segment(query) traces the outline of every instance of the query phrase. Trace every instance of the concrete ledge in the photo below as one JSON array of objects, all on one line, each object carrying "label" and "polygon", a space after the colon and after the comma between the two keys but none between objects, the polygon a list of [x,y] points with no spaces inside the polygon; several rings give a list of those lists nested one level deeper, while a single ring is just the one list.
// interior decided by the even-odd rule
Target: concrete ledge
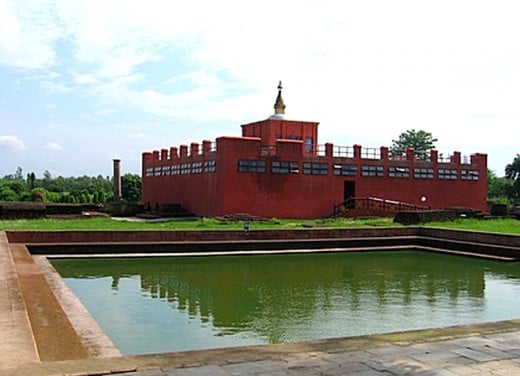
[{"label": "concrete ledge", "polygon": [[25,302],[22,295],[15,266],[7,240],[5,233],[0,231],[0,331],[1,335],[0,348],[0,374],[6,369],[22,363],[23,364],[37,363],[40,361],[35,344],[33,335],[28,316]]},{"label": "concrete ledge", "polygon": [[127,254],[142,253],[186,253],[207,252],[254,251],[303,249],[316,251],[328,249],[345,250],[366,249],[384,247],[414,247],[432,250],[438,249],[468,256],[483,257],[513,261],[520,260],[520,235],[514,235],[443,229],[424,227],[390,227],[384,228],[285,230],[258,230],[246,232],[238,231],[77,231],[27,231],[6,233],[10,242],[26,244],[32,254],[104,254],[123,253]]},{"label": "concrete ledge", "polygon": [[11,245],[11,251],[18,275],[21,290],[27,309],[39,356],[42,361],[88,358],[89,354],[84,347],[46,281],[42,273],[24,245]]}]

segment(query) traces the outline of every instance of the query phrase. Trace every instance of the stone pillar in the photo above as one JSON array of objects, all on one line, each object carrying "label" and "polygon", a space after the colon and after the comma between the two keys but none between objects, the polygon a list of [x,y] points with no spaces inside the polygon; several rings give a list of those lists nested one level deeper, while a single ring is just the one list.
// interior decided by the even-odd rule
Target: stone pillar
[{"label": "stone pillar", "polygon": [[121,185],[121,180],[120,163],[120,159],[113,159],[113,165],[114,193],[114,203],[116,204],[120,204],[122,196]]}]

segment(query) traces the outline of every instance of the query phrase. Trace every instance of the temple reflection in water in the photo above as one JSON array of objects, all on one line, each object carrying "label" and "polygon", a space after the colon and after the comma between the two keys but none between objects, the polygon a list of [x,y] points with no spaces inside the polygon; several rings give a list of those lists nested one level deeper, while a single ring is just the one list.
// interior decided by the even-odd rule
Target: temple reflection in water
[{"label": "temple reflection in water", "polygon": [[142,296],[167,302],[171,308],[206,322],[211,321],[214,327],[220,329],[220,335],[232,334],[244,330],[252,331],[272,342],[283,342],[293,329],[307,319],[321,315],[325,318],[339,309],[349,308],[347,320],[364,315],[365,311],[398,309],[406,315],[408,307],[420,305],[436,310],[443,309],[440,305],[448,305],[456,310],[462,300],[474,310],[485,310],[486,275],[502,276],[520,280],[520,271],[510,265],[473,259],[418,252],[398,252],[385,253],[317,254],[296,255],[180,258],[65,260],[52,262],[64,278],[112,277],[112,289],[117,290],[121,278],[136,276],[140,278]]}]

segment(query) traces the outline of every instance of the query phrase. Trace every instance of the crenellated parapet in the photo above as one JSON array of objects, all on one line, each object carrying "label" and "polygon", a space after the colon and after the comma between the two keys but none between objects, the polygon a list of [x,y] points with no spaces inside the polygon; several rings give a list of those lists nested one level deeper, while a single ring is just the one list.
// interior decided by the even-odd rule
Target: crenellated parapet
[{"label": "crenellated parapet", "polygon": [[205,163],[209,161],[215,161],[216,155],[216,143],[205,139],[201,144],[193,142],[189,146],[184,144],[177,147],[172,146],[168,149],[164,148],[160,150],[155,150],[151,152],[142,152],[142,176],[146,177],[157,176],[166,176],[171,175],[172,167],[181,164],[185,164],[194,162],[204,164],[213,164],[215,163]]}]

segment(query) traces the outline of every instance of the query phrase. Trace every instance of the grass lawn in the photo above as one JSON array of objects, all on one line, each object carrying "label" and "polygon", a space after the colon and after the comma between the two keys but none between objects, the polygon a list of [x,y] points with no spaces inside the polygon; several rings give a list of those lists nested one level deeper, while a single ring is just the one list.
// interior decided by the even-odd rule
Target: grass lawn
[{"label": "grass lawn", "polygon": [[[74,219],[33,219],[11,220],[0,220],[0,230],[43,230],[48,231],[57,230],[99,230],[103,231],[126,230],[234,230],[243,230],[244,221],[222,221],[210,218],[198,219],[174,219],[166,221],[132,221],[98,217],[96,218]],[[334,219],[302,220],[298,219],[271,219],[267,221],[260,221],[250,222],[250,230],[261,229],[292,229],[315,228],[361,227],[390,226],[394,225],[392,218],[351,219],[344,218]]]},{"label": "grass lawn", "polygon": [[520,234],[520,220],[509,218],[500,218],[496,219],[458,219],[453,221],[441,222],[433,222],[425,224],[428,226],[456,229],[461,229],[477,231],[503,233]]},{"label": "grass lawn", "polygon": [[[0,230],[31,230],[38,231],[79,230],[90,231],[99,230],[104,231],[163,230],[243,230],[244,221],[221,221],[209,218],[199,219],[174,219],[160,222],[146,221],[135,221],[119,220],[102,217],[80,219],[35,219],[13,220],[0,220]],[[266,221],[250,223],[250,230],[267,229],[294,229],[317,228],[348,228],[401,226],[393,223],[393,218],[377,218],[355,219],[341,218],[337,219],[295,220],[287,219],[273,219]],[[512,219],[491,219],[487,220],[469,219],[459,219],[454,221],[426,223],[426,226],[489,232],[520,234],[520,220]]]}]

